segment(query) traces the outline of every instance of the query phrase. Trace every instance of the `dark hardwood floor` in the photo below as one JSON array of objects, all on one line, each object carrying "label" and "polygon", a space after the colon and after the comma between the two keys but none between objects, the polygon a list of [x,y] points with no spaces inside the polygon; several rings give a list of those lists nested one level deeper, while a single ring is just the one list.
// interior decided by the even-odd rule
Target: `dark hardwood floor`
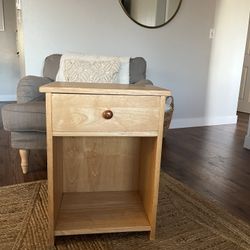
[{"label": "dark hardwood floor", "polygon": [[[163,144],[162,169],[170,175],[185,184],[205,197],[211,198],[234,215],[250,224],[250,151],[243,148],[244,137],[247,131],[248,115],[239,112],[239,119],[237,125],[227,125],[169,130],[166,139]],[[46,179],[46,151],[31,151],[30,160],[30,172],[26,175],[22,174],[20,166],[20,159],[17,150],[10,147],[10,137],[9,133],[3,130],[0,116],[0,186],[37,180],[42,179]]]},{"label": "dark hardwood floor", "polygon": [[237,125],[226,125],[203,127],[180,129],[169,130],[167,136],[166,142],[164,142],[162,160],[162,168],[170,175],[206,197],[212,198],[218,202],[232,214],[245,221],[250,224],[250,151],[243,148],[244,139],[247,132],[248,119],[249,115],[240,112]]}]

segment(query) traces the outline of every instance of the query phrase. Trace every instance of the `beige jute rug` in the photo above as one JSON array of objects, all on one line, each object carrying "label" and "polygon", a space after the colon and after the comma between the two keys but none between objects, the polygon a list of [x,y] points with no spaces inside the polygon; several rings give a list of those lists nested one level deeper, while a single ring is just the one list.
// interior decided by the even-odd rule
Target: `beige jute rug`
[{"label": "beige jute rug", "polygon": [[[111,249],[128,250],[155,250],[159,249],[170,250],[222,249],[227,250],[246,249],[250,249],[250,227],[246,224],[238,220],[214,204],[214,202],[205,200],[165,173],[161,173],[159,204],[157,226],[157,239],[149,242],[147,233],[126,233],[60,237],[56,239],[56,245],[55,249],[62,250],[88,249],[99,250]],[[40,181],[29,183],[16,185],[0,188],[0,250],[17,249],[28,249],[32,250],[41,249],[47,249],[47,185],[46,181]]]}]

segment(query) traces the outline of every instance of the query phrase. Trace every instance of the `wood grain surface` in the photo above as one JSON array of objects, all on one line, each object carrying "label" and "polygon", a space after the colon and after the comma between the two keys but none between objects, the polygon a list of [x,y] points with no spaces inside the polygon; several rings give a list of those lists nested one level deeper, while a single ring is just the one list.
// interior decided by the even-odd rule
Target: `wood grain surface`
[{"label": "wood grain surface", "polygon": [[151,228],[143,207],[139,194],[136,192],[94,192],[82,193],[76,192],[78,193],[68,193],[64,194],[55,232],[56,235],[88,234],[93,233],[121,232],[142,231],[150,231]]},{"label": "wood grain surface", "polygon": [[151,96],[170,96],[172,91],[151,85],[124,84],[98,83],[82,83],[60,82],[53,82],[40,87],[40,92],[63,93],[73,93],[80,94],[78,93],[87,94],[96,94],[119,95],[137,95],[142,96],[140,95]]},{"label": "wood grain surface", "polygon": [[140,148],[140,138],[114,137],[64,137],[62,140],[62,149],[61,156],[63,164],[63,192],[82,192],[105,191],[119,191],[138,190],[138,179]]},{"label": "wood grain surface", "polygon": [[[53,113],[52,120],[53,132],[112,132],[135,132],[158,131],[158,124],[160,109],[159,110],[160,101],[160,97],[144,96],[137,97],[133,96],[120,96],[94,95],[60,94],[53,94],[52,99],[52,107]],[[103,112],[108,110],[112,110],[114,116],[110,119],[103,118]]]}]

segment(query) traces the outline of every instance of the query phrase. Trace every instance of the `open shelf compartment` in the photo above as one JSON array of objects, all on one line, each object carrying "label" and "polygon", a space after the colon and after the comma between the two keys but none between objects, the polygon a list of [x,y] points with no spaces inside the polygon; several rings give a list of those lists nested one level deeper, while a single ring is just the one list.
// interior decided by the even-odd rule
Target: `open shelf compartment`
[{"label": "open shelf compartment", "polygon": [[155,154],[157,137],[61,137],[54,136],[53,141],[53,186],[54,194],[48,206],[53,208],[53,220],[54,236],[67,235],[120,232],[147,231],[151,231],[152,227],[151,223],[152,219],[151,213],[157,200],[155,196],[153,181],[155,178]]}]

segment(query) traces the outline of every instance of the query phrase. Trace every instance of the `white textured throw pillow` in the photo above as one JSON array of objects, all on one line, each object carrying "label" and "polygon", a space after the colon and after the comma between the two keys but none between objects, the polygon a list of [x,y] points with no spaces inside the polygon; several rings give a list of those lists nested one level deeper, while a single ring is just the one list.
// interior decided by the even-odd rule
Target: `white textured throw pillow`
[{"label": "white textured throw pillow", "polygon": [[63,70],[64,78],[67,82],[78,82],[101,83],[112,83],[117,81],[117,75],[119,71],[120,67],[120,60],[118,59],[93,61],[81,60],[65,59],[67,60],[64,60]]}]

